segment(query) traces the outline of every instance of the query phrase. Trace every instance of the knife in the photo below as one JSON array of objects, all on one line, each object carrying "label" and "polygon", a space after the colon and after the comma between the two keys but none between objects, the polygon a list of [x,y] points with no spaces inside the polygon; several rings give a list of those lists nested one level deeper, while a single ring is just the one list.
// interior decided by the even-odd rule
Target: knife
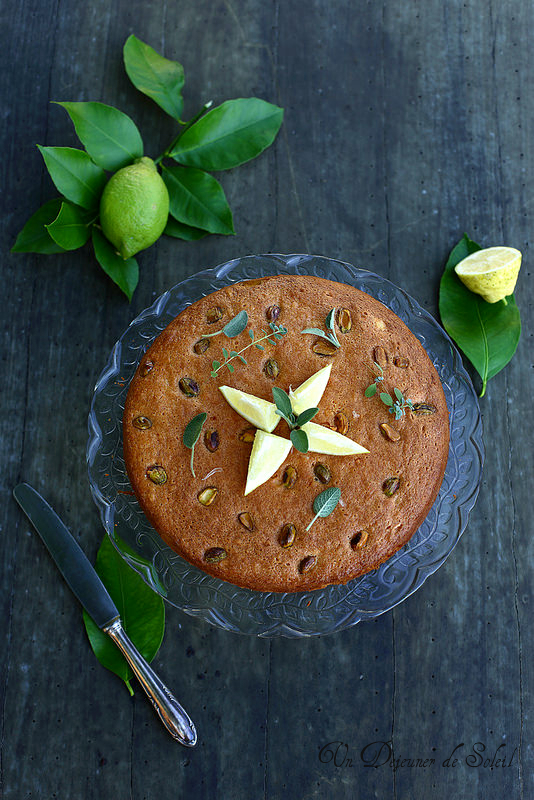
[{"label": "knife", "polygon": [[174,739],[188,747],[193,747],[197,741],[196,729],[189,716],[145,660],[125,633],[118,610],[104,585],[84,553],[69,531],[54,511],[35,489],[26,483],[21,483],[12,490],[15,498],[36,529],[70,588],[98,626],[111,637],[124,656],[152,703],[162,722]]}]

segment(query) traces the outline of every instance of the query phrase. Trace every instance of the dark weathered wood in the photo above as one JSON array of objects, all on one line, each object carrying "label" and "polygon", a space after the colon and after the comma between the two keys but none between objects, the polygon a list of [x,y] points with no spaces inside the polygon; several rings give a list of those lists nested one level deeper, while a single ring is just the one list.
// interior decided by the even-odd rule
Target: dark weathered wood
[{"label": "dark weathered wood", "polygon": [[[528,798],[534,795],[530,698],[534,688],[531,504],[532,293],[529,260],[531,188],[534,184],[531,6],[518,0],[420,3],[274,2],[215,0],[149,5],[138,0],[43,3],[31,0],[21,6],[6,2],[1,12],[4,68],[0,73],[1,106],[4,110],[1,231],[3,247],[1,439],[0,652],[0,795],[8,800],[24,798],[269,798]],[[199,746],[190,752],[171,741],[138,688],[133,701],[119,680],[100,666],[88,649],[79,607],[11,497],[12,487],[23,478],[42,490],[92,558],[103,535],[86,480],[86,421],[93,387],[112,346],[129,322],[161,292],[198,270],[250,252],[312,252],[340,258],[375,271],[397,283],[436,315],[439,278],[448,252],[465,230],[483,245],[511,244],[524,252],[517,294],[525,329],[514,361],[490,383],[482,406],[487,454],[480,496],[467,531],[446,564],[413,596],[384,617],[328,638],[259,640],[226,633],[168,607],[166,637],[154,665],[193,715],[200,732]],[[237,237],[209,237],[192,245],[164,238],[140,256],[141,281],[130,306],[100,271],[88,249],[59,257],[7,253],[28,215],[55,193],[34,144],[77,145],[67,114],[50,100],[100,100],[122,108],[138,122],[149,154],[156,155],[173,137],[173,124],[130,85],[122,67],[121,46],[131,32],[185,65],[187,116],[207,101],[257,95],[285,107],[285,123],[275,145],[256,161],[220,176],[234,214]],[[425,767],[364,767],[372,742],[384,742],[381,758],[436,760]],[[483,757],[506,757],[507,767],[470,766],[467,758],[478,741],[486,746]],[[331,741],[337,749],[336,764],[320,752]],[[442,765],[458,745],[456,766]]]}]

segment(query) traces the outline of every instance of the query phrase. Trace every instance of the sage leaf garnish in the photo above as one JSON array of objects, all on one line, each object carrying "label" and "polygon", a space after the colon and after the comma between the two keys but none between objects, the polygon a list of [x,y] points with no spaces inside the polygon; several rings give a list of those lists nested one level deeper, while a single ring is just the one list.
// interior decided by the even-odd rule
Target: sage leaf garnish
[{"label": "sage leaf garnish", "polygon": [[505,367],[514,355],[521,333],[520,313],[513,294],[498,303],[487,303],[479,295],[468,290],[455,273],[454,267],[467,256],[482,248],[465,234],[451,252],[441,279],[439,295],[439,312],[445,330],[471,362],[482,379],[481,397],[485,394],[487,382]]},{"label": "sage leaf garnish", "polygon": [[[209,234],[234,235],[233,217],[222,186],[208,171],[233,168],[260,155],[275,140],[283,120],[283,109],[258,98],[241,98],[226,101],[213,109],[211,100],[202,104],[200,110],[186,121],[182,120],[183,104],[184,68],[179,62],[167,58],[133,35],[129,35],[123,47],[124,68],[133,85],[157,104],[179,127],[168,147],[152,161],[161,170],[169,195],[169,215],[163,232],[176,239],[195,241]],[[57,102],[68,113],[83,148],[39,146],[48,172],[62,196],[42,206],[28,221],[14,243],[11,251],[56,254],[81,247],[91,237],[97,262],[131,300],[138,281],[137,263],[129,258],[121,267],[115,248],[104,244],[99,219],[101,197],[109,176],[105,172],[115,172],[134,163],[145,155],[143,139],[134,121],[121,110],[100,102]],[[91,220],[78,215],[75,206],[93,212]],[[236,328],[228,336],[236,336]]]},{"label": "sage leaf garnish", "polygon": [[341,490],[337,487],[332,487],[325,490],[315,497],[313,504],[313,509],[315,516],[305,530],[308,531],[311,527],[318,517],[324,518],[332,514],[340,500],[341,496]]},{"label": "sage leaf garnish", "polygon": [[290,439],[293,445],[298,451],[303,453],[307,453],[309,448],[309,443],[307,435],[304,431],[298,428],[295,428],[290,431]]},{"label": "sage leaf garnish", "polygon": [[185,446],[191,450],[190,466],[193,477],[196,477],[193,464],[194,456],[194,448],[200,436],[202,428],[207,418],[207,412],[201,412],[193,418],[190,421],[185,427],[183,435],[183,442]]},{"label": "sage leaf garnish", "polygon": [[296,426],[301,427],[314,418],[317,413],[318,413],[319,409],[315,407],[313,407],[304,411],[299,414],[296,420]]},{"label": "sage leaf garnish", "polygon": [[319,408],[310,408],[303,411],[298,416],[294,413],[289,395],[283,390],[278,387],[273,387],[272,392],[276,407],[275,413],[282,417],[286,422],[290,429],[290,438],[293,445],[297,450],[303,453],[308,452],[309,446],[308,436],[305,431],[301,429],[303,425],[310,421],[318,412]]},{"label": "sage leaf garnish", "polygon": [[328,314],[325,321],[325,325],[328,330],[326,332],[318,328],[312,327],[304,329],[300,332],[303,334],[312,334],[320,337],[331,343],[337,348],[341,347],[335,328],[335,307]]},{"label": "sage leaf garnish", "polygon": [[[223,328],[215,332],[202,335],[202,338],[210,338],[223,333],[229,338],[234,338],[244,331],[248,324],[248,314],[246,310],[241,310],[238,314],[231,319]],[[234,355],[238,355],[236,352]]]},{"label": "sage leaf garnish", "polygon": [[[120,614],[125,631],[147,661],[152,661],[159,649],[163,638],[165,623],[165,611],[163,599],[147,585],[141,576],[122,557],[106,534],[97,554],[95,568],[107,589]],[[92,650],[102,665],[119,676],[125,683],[132,696],[134,692],[130,683],[133,673],[126,661],[110,637],[100,629],[84,609],[83,619]],[[123,542],[119,542],[122,551],[130,553],[137,562],[142,561],[147,568],[151,568],[151,564],[140,557]]]}]

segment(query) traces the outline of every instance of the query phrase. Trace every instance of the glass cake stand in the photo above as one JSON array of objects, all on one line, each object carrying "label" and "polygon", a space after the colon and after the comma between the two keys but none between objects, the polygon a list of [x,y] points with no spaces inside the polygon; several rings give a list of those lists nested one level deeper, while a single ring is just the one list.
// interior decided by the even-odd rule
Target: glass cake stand
[{"label": "glass cake stand", "polygon": [[[175,607],[227,630],[261,636],[301,637],[331,633],[374,618],[393,608],[415,592],[444,562],[462,535],[477,497],[483,461],[482,425],[477,397],[457,351],[438,323],[401,289],[382,277],[338,260],[308,255],[268,255],[242,257],[196,274],[167,291],[133,321],[115,345],[95,388],[89,417],[88,466],[91,491],[107,533],[123,557],[151,587]],[[421,341],[440,375],[449,409],[451,434],[448,462],[440,492],[428,516],[409,542],[376,570],[350,583],[302,593],[266,593],[244,589],[210,576],[188,563],[166,546],[145,517],[130,486],[124,463],[122,443],[122,417],[128,385],[145,350],[176,315],[202,296],[233,283],[274,274],[311,275],[349,284],[371,295],[394,311]]]}]

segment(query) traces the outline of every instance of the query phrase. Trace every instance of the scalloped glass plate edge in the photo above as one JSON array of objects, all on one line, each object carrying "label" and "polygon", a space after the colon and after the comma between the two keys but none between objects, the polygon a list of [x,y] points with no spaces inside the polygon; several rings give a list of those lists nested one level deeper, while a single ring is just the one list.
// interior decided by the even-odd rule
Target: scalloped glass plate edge
[{"label": "scalloped glass plate edge", "polygon": [[[478,399],[456,348],[432,316],[400,288],[379,275],[324,256],[270,254],[237,258],[189,277],[157,298],[155,302],[133,320],[115,345],[96,384],[88,423],[87,457],[90,487],[104,527],[119,552],[155,591],[189,615],[200,618],[226,630],[260,636],[301,637],[331,633],[374,618],[390,610],[410,596],[443,564],[463,533],[478,494],[484,454]],[[285,594],[253,592],[210,577],[190,565],[166,547],[147,522],[131,492],[122,460],[121,422],[125,394],[140,357],[152,341],[181,310],[200,297],[230,283],[280,273],[303,275],[310,274],[353,285],[386,304],[404,320],[424,345],[440,375],[449,405],[451,433],[448,464],[441,489],[427,518],[409,542],[378,569],[344,586],[335,586],[313,592]],[[121,550],[117,535],[140,552],[136,560]]]}]

